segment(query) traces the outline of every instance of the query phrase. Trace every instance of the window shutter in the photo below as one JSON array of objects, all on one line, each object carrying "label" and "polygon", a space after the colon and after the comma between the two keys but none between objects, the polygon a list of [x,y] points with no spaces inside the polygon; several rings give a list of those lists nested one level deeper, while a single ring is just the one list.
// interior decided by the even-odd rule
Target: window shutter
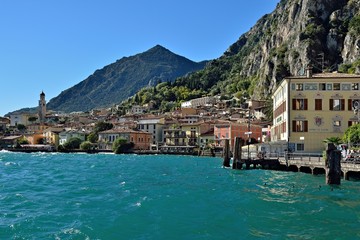
[{"label": "window shutter", "polygon": [[322,99],[315,99],[315,110],[322,110]]},{"label": "window shutter", "polygon": [[329,110],[333,110],[333,99],[329,99]]},{"label": "window shutter", "polygon": [[292,121],[292,130],[293,132],[297,132],[296,129],[296,121]]},{"label": "window shutter", "polygon": [[296,99],[292,99],[292,110],[296,110]]},{"label": "window shutter", "polygon": [[344,111],[345,109],[345,99],[341,99],[341,110]]},{"label": "window shutter", "polygon": [[304,110],[308,110],[308,99],[304,99]]},{"label": "window shutter", "polygon": [[352,111],[352,99],[348,99],[348,110],[351,111]]},{"label": "window shutter", "polygon": [[308,121],[304,121],[304,132],[308,132]]}]

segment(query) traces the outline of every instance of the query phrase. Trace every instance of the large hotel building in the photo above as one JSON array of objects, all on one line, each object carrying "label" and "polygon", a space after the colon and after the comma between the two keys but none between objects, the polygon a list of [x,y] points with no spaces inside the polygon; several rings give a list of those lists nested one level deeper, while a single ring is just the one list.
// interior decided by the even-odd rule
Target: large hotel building
[{"label": "large hotel building", "polygon": [[325,149],[324,139],[331,137],[342,137],[349,126],[359,123],[359,113],[354,111],[360,102],[360,75],[333,73],[312,74],[312,70],[308,69],[305,76],[289,77],[284,79],[280,84],[272,96],[273,102],[273,125],[271,131],[271,142],[285,142],[291,151],[297,152],[320,153]]}]

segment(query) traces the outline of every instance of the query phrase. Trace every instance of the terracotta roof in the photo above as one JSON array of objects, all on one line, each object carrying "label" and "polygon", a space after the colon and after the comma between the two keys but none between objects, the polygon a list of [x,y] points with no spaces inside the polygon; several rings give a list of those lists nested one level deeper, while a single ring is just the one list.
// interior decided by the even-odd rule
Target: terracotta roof
[{"label": "terracotta roof", "polygon": [[326,73],[314,74],[313,77],[316,78],[360,78],[360,75],[353,74],[349,74],[341,73],[333,72],[335,73]]},{"label": "terracotta roof", "polygon": [[202,136],[210,136],[214,135],[214,129],[212,129],[208,131],[201,134],[199,135]]},{"label": "terracotta roof", "polygon": [[108,134],[115,133],[113,134],[124,133],[137,133],[152,134],[144,131],[138,131],[130,129],[111,129],[109,130],[108,130],[100,132],[98,133],[105,133],[103,134],[110,133]]},{"label": "terracotta roof", "polygon": [[[321,73],[313,74],[311,78],[309,78],[307,79],[316,78],[360,78],[360,75],[354,74],[350,74],[334,72],[328,73],[324,72],[326,73]],[[306,78],[308,77],[305,75],[301,76],[297,76],[287,77],[290,78]]]}]

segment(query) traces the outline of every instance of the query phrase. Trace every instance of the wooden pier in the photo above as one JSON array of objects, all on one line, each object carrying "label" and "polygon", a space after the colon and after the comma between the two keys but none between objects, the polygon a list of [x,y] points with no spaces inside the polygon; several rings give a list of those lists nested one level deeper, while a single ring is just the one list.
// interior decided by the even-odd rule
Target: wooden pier
[{"label": "wooden pier", "polygon": [[[277,170],[284,171],[301,172],[310,174],[315,175],[319,175],[321,174],[326,175],[327,169],[326,162],[322,155],[317,154],[301,153],[303,154],[296,153],[286,154],[274,154],[260,158],[257,157],[255,152],[250,153],[250,158],[246,157],[247,153],[242,154],[240,159],[236,160],[234,157],[232,160],[232,168],[237,169],[254,169],[261,168],[259,169]],[[341,176],[344,180],[348,180],[352,178],[360,179],[360,161],[356,162],[354,161],[340,161],[341,169]]]}]

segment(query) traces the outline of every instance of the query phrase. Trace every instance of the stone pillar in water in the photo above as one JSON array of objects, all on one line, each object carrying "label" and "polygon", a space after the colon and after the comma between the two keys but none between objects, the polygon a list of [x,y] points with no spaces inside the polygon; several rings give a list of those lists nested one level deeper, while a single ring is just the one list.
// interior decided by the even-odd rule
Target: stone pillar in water
[{"label": "stone pillar in water", "polygon": [[341,152],[335,148],[337,147],[332,143],[328,143],[326,151],[326,160],[325,164],[326,168],[326,183],[329,184],[333,184],[340,185],[341,179],[341,163],[340,165],[341,157]]},{"label": "stone pillar in water", "polygon": [[224,167],[230,167],[230,150],[229,139],[225,139],[225,143],[224,147],[223,156],[224,157],[223,164]]},{"label": "stone pillar in water", "polygon": [[237,137],[235,137],[234,151],[233,158],[233,163],[232,168],[235,169],[241,169],[242,165],[241,160],[241,138]]}]

